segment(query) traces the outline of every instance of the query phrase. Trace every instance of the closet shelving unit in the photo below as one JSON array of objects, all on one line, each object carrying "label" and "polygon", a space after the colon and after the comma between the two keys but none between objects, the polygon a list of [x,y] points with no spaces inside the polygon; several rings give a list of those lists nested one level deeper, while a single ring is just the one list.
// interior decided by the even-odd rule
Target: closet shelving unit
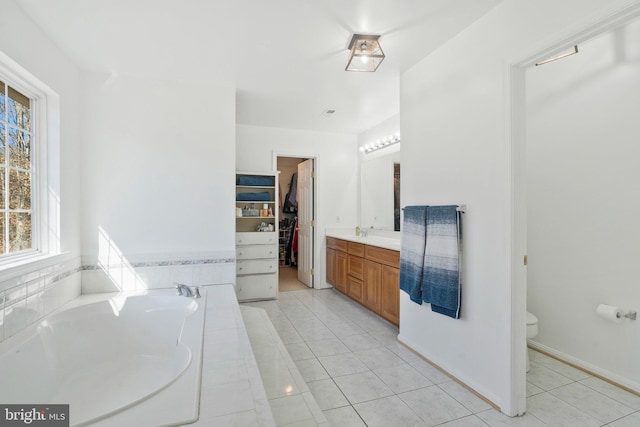
[{"label": "closet shelving unit", "polygon": [[279,266],[290,266],[290,259],[286,255],[287,249],[287,245],[289,241],[290,237],[290,228],[280,228],[279,233]]},{"label": "closet shelving unit", "polygon": [[[236,176],[236,293],[239,301],[247,301],[277,298],[278,290],[278,266],[279,248],[277,172],[253,172],[237,171]],[[260,211],[265,204],[271,211],[273,215],[261,216]]]}]

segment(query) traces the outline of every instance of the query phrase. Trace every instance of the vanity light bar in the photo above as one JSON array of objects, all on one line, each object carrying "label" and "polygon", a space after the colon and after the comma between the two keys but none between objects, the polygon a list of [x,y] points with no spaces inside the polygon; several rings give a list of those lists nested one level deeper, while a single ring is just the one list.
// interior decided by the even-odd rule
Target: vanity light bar
[{"label": "vanity light bar", "polygon": [[556,55],[556,56],[545,59],[535,63],[535,66],[539,66],[542,65],[573,55],[578,53],[578,47],[579,46],[575,45],[571,48],[571,51]]},{"label": "vanity light bar", "polygon": [[379,139],[373,143],[366,144],[360,147],[360,151],[368,154],[376,151],[390,146],[396,144],[400,142],[400,134],[394,134],[382,139]]}]

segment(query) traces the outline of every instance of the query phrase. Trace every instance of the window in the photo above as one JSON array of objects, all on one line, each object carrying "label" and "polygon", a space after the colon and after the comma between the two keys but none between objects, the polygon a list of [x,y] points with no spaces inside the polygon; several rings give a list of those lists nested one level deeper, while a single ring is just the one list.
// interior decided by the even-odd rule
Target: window
[{"label": "window", "polygon": [[33,169],[32,148],[33,142],[32,105],[33,101],[28,97],[14,88],[7,82],[0,80],[0,257],[9,254],[15,254],[32,249],[33,236],[32,217],[32,197]]},{"label": "window", "polygon": [[41,261],[48,262],[51,257],[61,255],[60,240],[60,96],[32,74],[0,51],[0,279],[6,274],[14,274],[17,268]]}]

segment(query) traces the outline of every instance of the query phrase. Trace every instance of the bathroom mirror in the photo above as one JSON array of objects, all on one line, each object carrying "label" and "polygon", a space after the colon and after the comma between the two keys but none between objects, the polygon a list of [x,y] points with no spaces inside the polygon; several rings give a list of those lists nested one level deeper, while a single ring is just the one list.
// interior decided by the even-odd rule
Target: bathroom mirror
[{"label": "bathroom mirror", "polygon": [[366,154],[361,157],[360,170],[360,226],[368,228],[372,226],[377,229],[400,231],[400,151],[395,151],[387,154],[381,153]]}]

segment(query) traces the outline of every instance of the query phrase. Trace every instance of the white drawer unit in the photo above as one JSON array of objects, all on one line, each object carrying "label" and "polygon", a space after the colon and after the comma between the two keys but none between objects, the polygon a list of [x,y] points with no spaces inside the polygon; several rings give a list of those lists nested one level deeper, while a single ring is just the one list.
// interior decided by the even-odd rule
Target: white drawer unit
[{"label": "white drawer unit", "polygon": [[275,245],[247,245],[243,246],[236,246],[236,256],[237,260],[261,259],[262,258],[269,259],[277,257],[278,251],[277,253],[278,247]]},{"label": "white drawer unit", "polygon": [[236,272],[237,276],[240,275],[257,274],[261,274],[276,273],[278,266],[277,259],[273,258],[275,259],[270,260],[266,259],[244,260],[238,260],[236,263]]},{"label": "white drawer unit", "polygon": [[244,301],[260,299],[272,299],[277,294],[278,286],[278,280],[276,275],[263,275],[237,276],[236,291],[237,297],[239,301]]},{"label": "white drawer unit", "polygon": [[279,246],[277,172],[260,173],[256,172],[236,172],[236,294],[239,301],[248,301],[278,298],[278,255]]},{"label": "white drawer unit", "polygon": [[267,244],[278,244],[278,236],[276,232],[236,232],[236,245],[244,245]]}]

